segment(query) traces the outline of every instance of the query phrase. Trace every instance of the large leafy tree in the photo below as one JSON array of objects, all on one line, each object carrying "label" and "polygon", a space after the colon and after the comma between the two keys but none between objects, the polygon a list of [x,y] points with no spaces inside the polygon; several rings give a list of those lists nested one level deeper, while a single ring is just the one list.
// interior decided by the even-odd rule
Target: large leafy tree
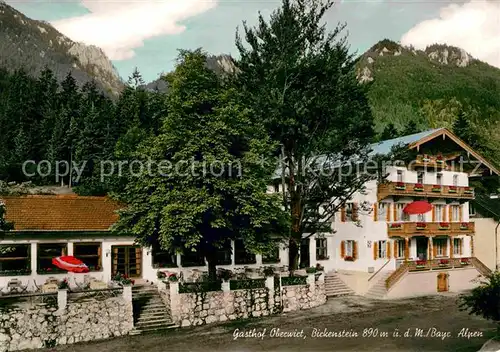
[{"label": "large leafy tree", "polygon": [[229,245],[229,240],[240,238],[250,250],[261,252],[268,250],[273,238],[281,233],[286,224],[286,219],[281,207],[279,197],[266,193],[269,178],[273,170],[265,166],[265,159],[272,150],[272,143],[258,124],[253,123],[251,110],[241,105],[239,92],[206,67],[206,55],[199,50],[193,51],[181,51],[176,69],[167,78],[170,89],[168,96],[168,112],[159,135],[151,138],[141,145],[135,155],[136,160],[167,160],[173,167],[160,171],[155,165],[150,172],[145,170],[138,177],[130,176],[126,190],[117,196],[129,206],[122,211],[116,230],[131,232],[136,236],[139,243],[149,245],[158,242],[164,249],[182,251],[199,251],[207,259],[210,279],[216,277],[217,251]]},{"label": "large leafy tree", "polygon": [[280,145],[275,154],[282,154],[281,174],[285,176],[286,190],[284,202],[291,216],[289,239],[290,269],[297,269],[299,248],[302,238],[323,231],[334,215],[355,193],[363,190],[366,182],[371,176],[362,172],[355,172],[357,165],[362,165],[368,160],[369,144],[374,139],[373,120],[364,88],[356,79],[355,65],[346,40],[343,34],[344,26],[339,25],[330,33],[323,24],[325,14],[332,6],[334,1],[306,0],[283,0],[281,7],[272,14],[268,22],[260,15],[257,27],[251,28],[244,24],[244,36],[237,35],[236,44],[240,54],[238,65],[238,81],[247,101],[253,108],[255,121],[264,123],[271,138]]}]

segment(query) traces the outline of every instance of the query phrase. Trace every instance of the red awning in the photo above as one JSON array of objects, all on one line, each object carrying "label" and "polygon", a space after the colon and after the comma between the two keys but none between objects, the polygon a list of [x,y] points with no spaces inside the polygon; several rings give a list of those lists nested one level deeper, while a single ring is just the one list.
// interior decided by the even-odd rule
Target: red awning
[{"label": "red awning", "polygon": [[432,210],[432,205],[426,201],[414,201],[406,206],[403,210],[404,213],[409,214],[423,214],[428,212]]},{"label": "red awning", "polygon": [[72,256],[60,256],[62,257],[57,257],[52,259],[52,264],[60,268],[69,272],[82,273],[90,272],[89,271],[88,267],[80,260]]}]

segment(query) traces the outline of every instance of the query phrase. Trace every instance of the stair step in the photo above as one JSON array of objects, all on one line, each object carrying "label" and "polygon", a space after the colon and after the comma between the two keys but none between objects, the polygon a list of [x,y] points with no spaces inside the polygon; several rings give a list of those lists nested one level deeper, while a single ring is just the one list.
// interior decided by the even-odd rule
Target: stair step
[{"label": "stair step", "polygon": [[156,323],[167,323],[171,321],[166,315],[165,316],[155,317],[142,317],[141,315],[137,321],[137,325],[149,324]]},{"label": "stair step", "polygon": [[174,322],[165,320],[166,321],[147,322],[140,323],[136,324],[136,328],[139,329],[151,329],[164,327],[169,326],[174,324],[172,323]]},{"label": "stair step", "polygon": [[138,329],[136,328],[129,333],[131,335],[139,335],[143,333],[166,330],[171,329],[178,328],[179,326],[172,323],[173,324],[165,326],[149,328],[144,328]]}]

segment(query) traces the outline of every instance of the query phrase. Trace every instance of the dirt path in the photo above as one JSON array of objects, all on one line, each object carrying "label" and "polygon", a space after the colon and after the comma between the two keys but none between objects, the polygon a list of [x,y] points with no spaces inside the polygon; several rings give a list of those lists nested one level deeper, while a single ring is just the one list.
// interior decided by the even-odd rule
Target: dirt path
[{"label": "dirt path", "polygon": [[[234,352],[267,351],[449,351],[457,352],[476,351],[493,335],[494,325],[483,320],[458,310],[455,296],[435,296],[408,300],[388,301],[374,301],[359,297],[348,297],[332,299],[325,305],[314,309],[281,315],[258,320],[241,321],[186,329],[170,330],[166,332],[120,338],[99,342],[57,347],[56,351],[97,352],[132,351],[136,352],[193,351],[223,351]],[[417,329],[421,329],[421,337],[417,337]],[[475,335],[467,337],[467,333]],[[462,330],[463,336],[458,336]],[[330,333],[330,337],[323,336]]]}]

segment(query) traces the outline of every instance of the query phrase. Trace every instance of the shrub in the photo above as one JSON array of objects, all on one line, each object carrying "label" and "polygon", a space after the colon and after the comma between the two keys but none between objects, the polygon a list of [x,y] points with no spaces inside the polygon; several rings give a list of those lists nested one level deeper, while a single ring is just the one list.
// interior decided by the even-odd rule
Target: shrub
[{"label": "shrub", "polygon": [[264,276],[269,277],[269,276],[273,276],[274,274],[274,268],[272,267],[264,267],[263,272]]},{"label": "shrub", "polygon": [[231,270],[225,269],[220,269],[218,272],[218,279],[221,280],[226,281],[230,280],[233,276],[233,274]]},{"label": "shrub", "polygon": [[467,311],[471,314],[477,315],[494,322],[497,324],[497,337],[500,337],[500,272],[496,271],[488,276],[485,280],[483,280],[479,286],[475,288],[468,294],[461,295],[459,299],[460,301],[459,306],[461,310]]},{"label": "shrub", "polygon": [[63,289],[69,289],[69,284],[68,279],[65,278],[65,279],[60,282],[59,281],[58,288],[62,290]]},{"label": "shrub", "polygon": [[306,273],[311,274],[312,274],[316,273],[317,269],[316,267],[310,267],[306,268]]}]

